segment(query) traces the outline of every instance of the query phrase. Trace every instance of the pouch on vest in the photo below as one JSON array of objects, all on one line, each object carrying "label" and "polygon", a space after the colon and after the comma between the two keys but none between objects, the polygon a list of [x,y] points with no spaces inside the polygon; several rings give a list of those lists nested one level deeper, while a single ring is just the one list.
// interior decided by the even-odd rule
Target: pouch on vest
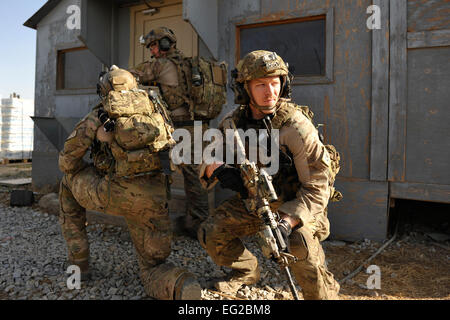
[{"label": "pouch on vest", "polygon": [[148,95],[145,91],[141,90],[131,90],[129,91],[110,91],[106,100],[106,102],[103,106],[104,110],[108,113],[110,117],[115,119],[121,117],[127,117],[135,114],[139,114],[149,116],[154,112],[154,107],[150,100],[149,101]]},{"label": "pouch on vest", "polygon": [[116,177],[133,176],[141,173],[145,173],[161,169],[161,165],[159,157],[157,153],[151,152],[148,148],[144,148],[136,150],[129,151],[122,148],[114,141],[111,145],[111,151],[115,160],[114,173]]},{"label": "pouch on vest", "polygon": [[146,147],[149,147],[151,151],[156,152],[164,148],[167,143],[170,139],[166,130],[162,116],[158,113],[153,113],[152,116],[146,116],[138,114],[127,117],[121,117],[116,120],[116,135],[115,135],[117,143],[122,147],[128,150],[134,150]]},{"label": "pouch on vest", "polygon": [[115,119],[115,131],[114,129],[115,139],[119,146],[126,150],[137,150],[143,148],[150,150],[150,152],[157,152],[164,149],[169,148],[175,144],[175,142],[172,137],[173,128],[160,110],[160,106],[156,106],[154,101],[150,99],[146,91],[142,90],[131,90],[129,91],[111,91],[108,95],[104,108],[110,117]]}]

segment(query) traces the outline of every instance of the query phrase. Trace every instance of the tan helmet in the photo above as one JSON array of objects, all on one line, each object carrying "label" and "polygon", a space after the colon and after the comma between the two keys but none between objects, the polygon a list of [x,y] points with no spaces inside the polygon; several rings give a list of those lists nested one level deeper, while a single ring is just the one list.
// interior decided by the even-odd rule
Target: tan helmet
[{"label": "tan helmet", "polygon": [[242,59],[239,62],[237,66],[237,74],[236,81],[241,82],[248,81],[259,78],[273,76],[283,76],[288,75],[289,71],[286,65],[280,56],[278,56],[275,52],[271,52],[262,50],[258,50],[249,53]]},{"label": "tan helmet", "polygon": [[251,52],[244,56],[244,58],[239,61],[236,68],[232,72],[232,77],[234,80],[233,87],[235,94],[235,103],[242,104],[248,104],[250,99],[246,83],[251,80],[261,78],[275,76],[280,76],[282,81],[282,88],[280,93],[280,97],[285,98],[290,98],[291,91],[290,84],[292,76],[289,72],[288,66],[277,53],[263,50],[257,50]]},{"label": "tan helmet", "polygon": [[[160,27],[150,31],[146,36],[142,38],[141,43],[143,45],[148,48],[152,42],[158,41],[158,45],[159,44],[162,51],[168,51],[177,41],[176,37],[173,31],[170,29],[166,27]],[[160,41],[165,38],[169,40],[167,44]]]},{"label": "tan helmet", "polygon": [[104,72],[100,74],[99,79],[97,86],[97,92],[102,99],[106,97],[111,90],[117,91],[137,89],[138,85],[136,80],[134,76],[127,70],[118,68],[117,66],[113,65],[108,72]]}]

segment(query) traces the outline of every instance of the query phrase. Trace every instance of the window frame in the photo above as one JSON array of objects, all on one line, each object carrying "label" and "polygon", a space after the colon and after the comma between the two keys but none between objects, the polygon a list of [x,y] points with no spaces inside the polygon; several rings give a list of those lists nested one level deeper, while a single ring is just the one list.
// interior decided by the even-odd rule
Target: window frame
[{"label": "window frame", "polygon": [[[64,55],[69,52],[72,52],[84,50],[89,50],[88,46],[82,45],[74,45],[69,47],[63,46],[56,48],[56,60],[55,95],[77,95],[96,94],[97,91],[96,86],[92,87],[80,88],[64,88],[65,72],[65,62]],[[102,62],[102,69],[104,69],[104,65]]]},{"label": "window frame", "polygon": [[268,18],[263,20],[260,16],[247,17],[244,22],[240,21],[234,21],[235,27],[235,62],[236,66],[240,58],[240,37],[242,29],[249,29],[257,27],[272,26],[277,25],[319,20],[325,20],[325,75],[295,76],[291,84],[296,85],[325,84],[334,83],[334,74],[333,69],[334,63],[334,12],[333,8],[329,8],[325,9],[311,11],[293,12],[288,16],[281,18],[275,14],[270,16],[276,16],[276,18]]}]

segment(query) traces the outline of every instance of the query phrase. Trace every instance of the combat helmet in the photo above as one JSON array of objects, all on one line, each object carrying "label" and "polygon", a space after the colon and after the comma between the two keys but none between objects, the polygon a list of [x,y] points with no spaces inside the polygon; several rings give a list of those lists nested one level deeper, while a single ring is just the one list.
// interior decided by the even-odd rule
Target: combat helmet
[{"label": "combat helmet", "polygon": [[[113,65],[108,72],[100,72],[99,79],[97,85],[97,93],[104,103],[107,99],[108,95],[111,91],[126,91],[138,89],[138,85],[136,79],[131,73],[126,70],[118,68],[117,66]],[[105,132],[109,132],[114,130],[115,126],[115,120],[110,118],[107,112],[101,107],[98,111],[98,117],[100,121],[103,125]]]},{"label": "combat helmet", "polygon": [[282,82],[281,87],[280,98],[284,98],[289,99],[291,96],[291,88],[290,83],[292,79],[292,75],[289,71],[288,66],[279,55],[273,52],[262,50],[257,50],[249,53],[242,58],[238,63],[236,69],[232,70],[232,85],[235,95],[235,103],[240,104],[247,104],[250,102],[250,98],[247,86],[248,81],[259,78],[275,76],[280,76]]},{"label": "combat helmet", "polygon": [[148,34],[140,39],[141,44],[148,48],[152,42],[158,41],[159,46],[161,51],[168,51],[174,45],[176,45],[177,40],[174,32],[170,29],[166,27],[160,27],[150,31]]},{"label": "combat helmet", "polygon": [[136,80],[134,76],[129,72],[127,70],[118,68],[117,66],[113,65],[108,72],[104,72],[100,73],[99,78],[97,85],[97,94],[103,99],[107,96],[109,92],[113,90],[116,91],[128,90],[137,89],[138,85]]}]

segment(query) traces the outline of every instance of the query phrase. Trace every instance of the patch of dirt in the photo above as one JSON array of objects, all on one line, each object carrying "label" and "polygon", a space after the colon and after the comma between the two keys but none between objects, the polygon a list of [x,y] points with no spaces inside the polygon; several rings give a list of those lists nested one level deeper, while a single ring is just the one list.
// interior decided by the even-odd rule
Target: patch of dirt
[{"label": "patch of dirt", "polygon": [[19,162],[17,163],[1,164],[0,167],[0,179],[10,179],[23,178],[27,178],[31,177],[32,163],[23,163]]},{"label": "patch of dirt", "polygon": [[[368,264],[363,266],[362,270],[351,279],[341,284],[341,299],[387,300],[420,299],[423,300],[450,299],[450,242],[438,243],[428,239],[426,235],[415,232],[412,232],[393,242],[380,253]],[[338,280],[344,279],[349,274],[355,270],[381,247],[382,243],[372,243],[369,247],[361,248],[361,242],[349,244],[342,247],[335,247],[327,246],[325,241],[325,250],[329,268]],[[365,273],[370,264],[380,267],[380,289],[367,289],[367,282],[374,273]]]}]

